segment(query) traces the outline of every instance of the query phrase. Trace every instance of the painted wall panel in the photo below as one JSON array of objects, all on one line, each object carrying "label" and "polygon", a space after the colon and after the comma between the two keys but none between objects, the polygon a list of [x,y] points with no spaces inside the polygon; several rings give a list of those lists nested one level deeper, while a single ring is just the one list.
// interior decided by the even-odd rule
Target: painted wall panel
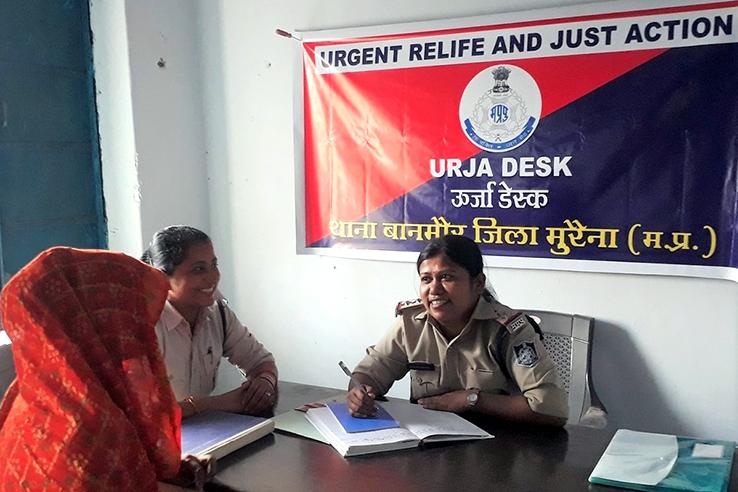
[{"label": "painted wall panel", "polygon": [[[39,252],[53,246],[63,245],[84,248],[95,248],[98,240],[98,228],[94,217],[79,216],[75,218],[79,223],[72,222],[68,219],[61,221],[43,221],[36,223],[3,223],[2,237],[15,237],[14,241],[10,242],[6,241],[4,247],[5,260],[4,265],[6,272],[16,272]],[[29,252],[34,252],[28,259]]]},{"label": "painted wall panel", "polygon": [[90,178],[89,167],[90,144],[84,143],[64,144],[52,143],[13,143],[0,145],[0,159],[4,163],[2,172],[3,182],[9,185],[3,189],[3,220],[16,222],[50,220],[62,220],[66,217],[75,222],[75,217],[82,215],[94,216],[96,212],[95,202],[90,199],[97,191],[96,183]]},{"label": "painted wall panel", "polygon": [[79,0],[64,1],[16,0],[4,0],[0,9],[0,61],[13,62],[23,65],[40,65],[70,68],[85,72],[89,63],[85,53],[86,33],[84,29],[87,15],[87,2]]},{"label": "painted wall panel", "polygon": [[2,99],[0,110],[0,117],[3,123],[0,128],[0,142],[89,142],[91,137],[90,121],[86,114],[90,107],[89,94],[87,86],[87,73],[82,71],[0,62],[0,73],[13,75],[0,78],[0,92]]},{"label": "painted wall panel", "polygon": [[94,107],[88,5],[85,0],[72,0],[61,2],[6,0],[0,6],[0,224],[2,243],[2,282],[44,248],[55,245],[91,248],[106,246],[99,165],[96,116]]}]

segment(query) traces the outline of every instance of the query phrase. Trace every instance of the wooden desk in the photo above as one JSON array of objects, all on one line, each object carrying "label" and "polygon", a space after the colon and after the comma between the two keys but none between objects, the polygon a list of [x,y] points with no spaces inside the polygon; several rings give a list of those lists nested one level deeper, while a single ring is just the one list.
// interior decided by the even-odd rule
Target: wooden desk
[{"label": "wooden desk", "polygon": [[[374,492],[481,491],[586,491],[609,492],[621,489],[588,484],[588,476],[612,437],[614,430],[600,430],[571,426],[560,429],[527,428],[514,425],[475,422],[496,436],[491,440],[451,443],[430,447],[343,459],[330,445],[279,433],[268,436],[220,460],[216,480],[239,491],[259,492],[266,491],[370,491]],[[302,404],[336,395],[342,390],[280,382],[280,400],[276,413],[287,411]],[[734,462],[729,491],[738,491],[738,465]]]}]

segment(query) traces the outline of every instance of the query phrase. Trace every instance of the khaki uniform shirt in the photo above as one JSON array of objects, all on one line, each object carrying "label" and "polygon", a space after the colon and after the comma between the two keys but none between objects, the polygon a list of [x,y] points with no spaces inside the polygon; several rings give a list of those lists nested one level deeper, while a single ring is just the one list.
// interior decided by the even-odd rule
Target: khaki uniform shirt
[{"label": "khaki uniform shirt", "polygon": [[218,369],[222,355],[248,375],[250,370],[265,361],[274,361],[272,354],[260,343],[238,319],[234,313],[226,305],[226,330],[223,329],[218,303],[214,303],[199,315],[194,331],[190,328],[189,324],[167,300],[155,329],[160,349],[164,358],[169,379],[177,400],[182,400],[191,394],[197,397],[208,396],[215,387]]},{"label": "khaki uniform shirt", "polygon": [[[364,374],[374,381],[373,387],[380,394],[385,394],[395,380],[402,379],[409,370],[411,377],[411,398],[415,400],[462,389],[478,389],[482,392],[504,394],[523,394],[533,412],[566,418],[568,414],[567,396],[561,385],[553,362],[548,355],[539,336],[523,314],[509,308],[494,300],[490,301],[480,298],[469,321],[458,336],[448,341],[436,326],[437,322],[429,316],[422,304],[411,305],[402,309],[399,318],[378,344],[367,349],[367,356],[355,367],[355,372]],[[501,352],[504,356],[504,363],[512,381],[508,380],[495,359],[497,334],[499,330],[507,330]],[[428,368],[422,367],[422,363],[427,363]]]}]

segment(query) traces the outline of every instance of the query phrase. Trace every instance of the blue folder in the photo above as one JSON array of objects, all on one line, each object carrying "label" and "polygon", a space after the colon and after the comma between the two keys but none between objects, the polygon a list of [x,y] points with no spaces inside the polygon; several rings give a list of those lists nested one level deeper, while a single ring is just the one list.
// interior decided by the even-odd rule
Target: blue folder
[{"label": "blue folder", "polygon": [[186,454],[195,454],[204,453],[223,442],[227,442],[245,433],[250,429],[266,421],[267,419],[253,416],[216,411],[207,411],[183,420],[181,436],[182,452]]},{"label": "blue folder", "polygon": [[361,418],[355,417],[350,414],[346,403],[328,403],[328,407],[347,433],[365,432],[391,428],[397,428],[401,426],[381,405],[377,405],[377,412],[373,417]]}]

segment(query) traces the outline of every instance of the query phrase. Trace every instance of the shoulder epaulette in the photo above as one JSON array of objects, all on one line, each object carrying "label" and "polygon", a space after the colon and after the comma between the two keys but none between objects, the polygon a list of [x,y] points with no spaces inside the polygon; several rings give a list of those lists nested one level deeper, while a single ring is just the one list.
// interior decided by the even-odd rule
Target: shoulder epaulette
[{"label": "shoulder epaulette", "polygon": [[515,334],[527,324],[527,318],[525,314],[521,312],[515,312],[510,316],[502,323],[505,327],[511,334]]},{"label": "shoulder epaulette", "polygon": [[495,315],[498,322],[504,326],[509,333],[514,334],[524,327],[528,323],[525,314],[520,311],[511,308],[496,301],[492,303]]},{"label": "shoulder epaulette", "polygon": [[395,316],[399,316],[402,312],[404,310],[408,308],[422,305],[422,301],[418,297],[418,299],[403,301],[397,303],[395,310]]},{"label": "shoulder epaulette", "polygon": [[506,364],[505,354],[506,352],[505,347],[511,336],[521,329],[526,326],[527,320],[525,314],[521,312],[513,310],[503,305],[505,314],[498,312],[501,316],[497,319],[505,329],[498,330],[494,343],[494,352],[491,353],[501,370],[506,379],[510,379],[510,373]]}]

